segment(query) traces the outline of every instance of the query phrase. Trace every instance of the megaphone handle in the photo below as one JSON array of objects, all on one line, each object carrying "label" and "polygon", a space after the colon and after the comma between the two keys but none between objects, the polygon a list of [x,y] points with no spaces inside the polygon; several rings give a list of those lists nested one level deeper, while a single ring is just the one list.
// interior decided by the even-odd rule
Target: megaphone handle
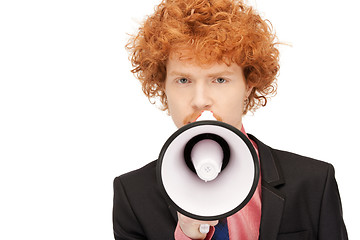
[{"label": "megaphone handle", "polygon": [[208,224],[200,224],[200,225],[199,229],[200,233],[207,234],[208,233],[210,229],[210,225]]}]

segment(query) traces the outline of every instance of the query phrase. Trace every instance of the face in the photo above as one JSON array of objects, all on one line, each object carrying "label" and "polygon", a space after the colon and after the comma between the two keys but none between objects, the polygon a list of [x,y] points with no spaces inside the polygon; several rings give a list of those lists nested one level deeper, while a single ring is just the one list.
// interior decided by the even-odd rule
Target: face
[{"label": "face", "polygon": [[179,128],[190,122],[194,121],[201,111],[206,110],[213,111],[215,115],[219,116],[223,122],[227,123],[239,129],[242,127],[242,119],[244,107],[244,102],[251,92],[251,88],[246,84],[242,68],[234,63],[229,66],[224,63],[216,63],[204,66],[195,64],[192,60],[180,59],[175,55],[171,55],[166,66],[167,72],[165,84],[165,92],[167,97],[169,113],[174,121],[175,125]]}]

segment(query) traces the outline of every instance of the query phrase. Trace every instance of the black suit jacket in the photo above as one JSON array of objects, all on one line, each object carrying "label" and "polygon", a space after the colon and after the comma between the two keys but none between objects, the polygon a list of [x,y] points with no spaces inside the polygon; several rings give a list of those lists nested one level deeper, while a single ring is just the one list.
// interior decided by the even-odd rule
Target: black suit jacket
[{"label": "black suit jacket", "polygon": [[[343,221],[341,203],[337,185],[334,175],[334,168],[330,164],[291,153],[273,149],[265,145],[254,137],[249,135],[251,139],[255,141],[259,150],[262,180],[262,210],[259,239],[266,240],[303,240],[307,239],[336,240],[347,239],[347,232]],[[159,240],[174,239],[174,233],[177,223],[177,215],[175,210],[164,201],[157,185],[156,174],[156,160],[140,169],[123,175],[114,179],[114,196],[113,219],[115,240],[125,239],[130,240],[140,239]]]}]

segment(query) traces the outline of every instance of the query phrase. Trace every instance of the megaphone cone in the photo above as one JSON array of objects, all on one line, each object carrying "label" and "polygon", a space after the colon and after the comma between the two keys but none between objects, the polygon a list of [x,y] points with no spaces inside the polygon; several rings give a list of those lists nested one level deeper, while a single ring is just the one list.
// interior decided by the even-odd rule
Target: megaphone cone
[{"label": "megaphone cone", "polygon": [[259,180],[259,163],[256,152],[248,138],[240,131],[236,128],[228,124],[218,121],[206,120],[190,123],[174,132],[165,143],[159,155],[157,166],[157,178],[160,189],[167,203],[174,207],[180,213],[191,218],[206,221],[218,220],[229,216],[235,213],[245,206],[249,201],[254,193]]}]

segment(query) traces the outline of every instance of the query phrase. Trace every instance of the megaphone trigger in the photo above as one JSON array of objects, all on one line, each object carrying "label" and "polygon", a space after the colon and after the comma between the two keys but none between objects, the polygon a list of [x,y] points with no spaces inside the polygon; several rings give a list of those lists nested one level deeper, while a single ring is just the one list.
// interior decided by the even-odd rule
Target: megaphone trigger
[{"label": "megaphone trigger", "polygon": [[208,233],[210,229],[210,225],[208,224],[200,224],[199,228],[199,232],[205,234],[207,234]]}]

